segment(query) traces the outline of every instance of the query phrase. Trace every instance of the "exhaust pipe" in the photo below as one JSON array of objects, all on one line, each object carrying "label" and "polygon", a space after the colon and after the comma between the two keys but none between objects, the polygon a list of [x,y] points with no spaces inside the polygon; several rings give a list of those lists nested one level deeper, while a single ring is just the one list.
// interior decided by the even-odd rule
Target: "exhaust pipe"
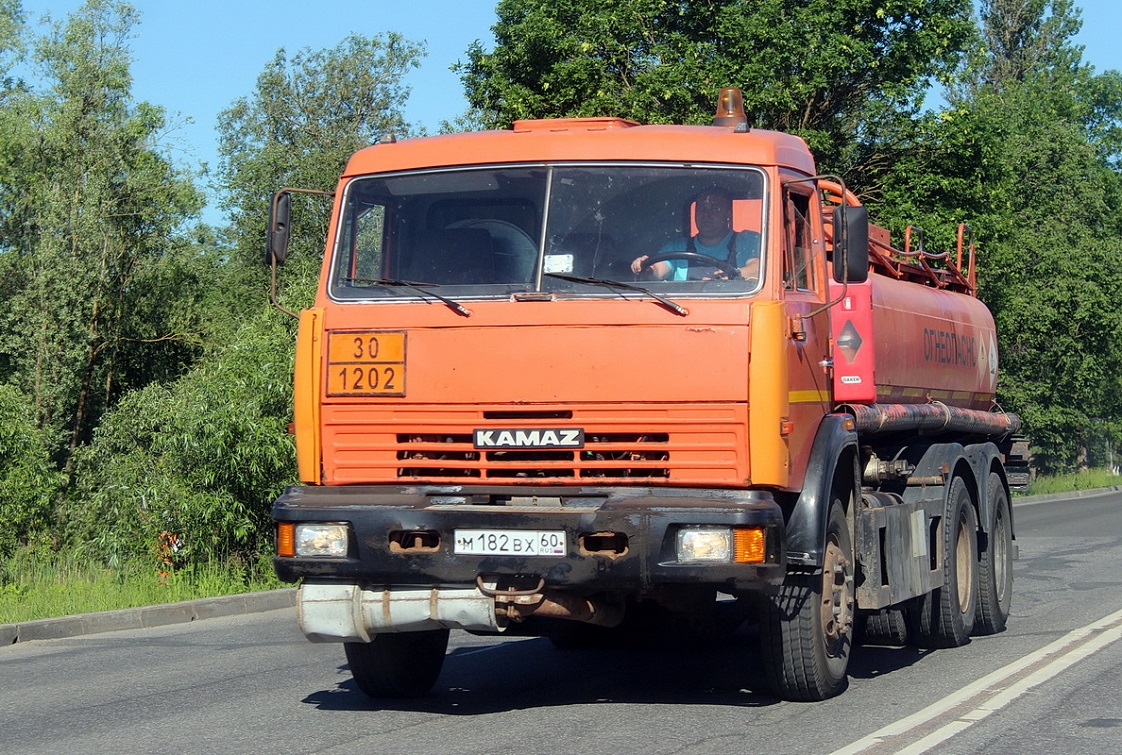
[{"label": "exhaust pipe", "polygon": [[549,590],[542,594],[541,600],[537,605],[530,607],[528,612],[522,613],[522,606],[516,606],[516,610],[523,616],[537,616],[577,621],[608,628],[615,627],[622,622],[624,615],[623,607],[601,603],[568,593],[553,590]]}]

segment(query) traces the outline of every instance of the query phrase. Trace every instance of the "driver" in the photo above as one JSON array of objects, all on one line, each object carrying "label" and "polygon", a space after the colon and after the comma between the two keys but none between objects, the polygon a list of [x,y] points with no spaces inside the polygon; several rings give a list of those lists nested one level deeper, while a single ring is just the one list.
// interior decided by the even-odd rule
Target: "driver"
[{"label": "driver", "polygon": [[[759,274],[760,234],[753,231],[732,231],[732,196],[723,190],[713,187],[697,195],[695,199],[695,222],[698,232],[687,239],[670,241],[659,250],[658,255],[687,252],[701,254],[727,262],[730,268],[738,268],[742,278],[757,278]],[[691,266],[694,279],[724,278],[724,274],[701,262],[684,259],[658,261],[649,267],[656,279],[682,281],[690,278]],[[649,255],[642,255],[631,262],[632,273],[640,274]]]}]

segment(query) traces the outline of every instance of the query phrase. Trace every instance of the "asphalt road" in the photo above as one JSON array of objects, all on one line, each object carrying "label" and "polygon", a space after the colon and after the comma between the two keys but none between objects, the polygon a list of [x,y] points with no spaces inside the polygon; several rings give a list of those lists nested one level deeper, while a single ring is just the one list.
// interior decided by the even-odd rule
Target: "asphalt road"
[{"label": "asphalt road", "polygon": [[1122,492],[1112,491],[1080,498],[1016,504],[1014,514],[1020,558],[1016,565],[1013,612],[1006,632],[951,650],[923,651],[908,647],[860,647],[850,666],[850,688],[838,698],[815,704],[782,703],[767,693],[752,627],[703,646],[564,652],[542,639],[489,639],[454,632],[447,661],[432,696],[412,702],[371,701],[354,688],[340,646],[308,644],[299,633],[292,608],[205,618],[205,607],[193,622],[19,642],[0,648],[0,752],[23,753],[335,753],[362,751],[376,753],[760,753],[904,752],[975,753],[1122,753],[1122,535]]}]

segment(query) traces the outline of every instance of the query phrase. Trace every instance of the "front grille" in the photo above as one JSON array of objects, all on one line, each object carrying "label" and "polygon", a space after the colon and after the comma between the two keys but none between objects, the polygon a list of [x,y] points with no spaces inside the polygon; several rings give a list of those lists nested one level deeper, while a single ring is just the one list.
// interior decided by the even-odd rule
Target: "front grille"
[{"label": "front grille", "polygon": [[[562,409],[426,406],[385,408],[353,405],[323,407],[323,479],[329,484],[363,484],[389,482],[517,484],[521,482],[569,484],[619,482],[737,485],[747,480],[747,409],[744,405],[683,404],[612,407],[585,404]],[[475,447],[475,430],[516,431],[521,428],[583,429],[583,447]]]},{"label": "front grille", "polygon": [[406,434],[402,433],[396,435],[398,447],[405,450],[397,450],[397,460],[402,461],[412,461],[414,465],[401,467],[397,471],[397,477],[458,477],[477,478],[481,477],[481,471],[476,465],[480,458],[480,452],[473,450],[463,450],[465,445],[472,446],[471,435]]},{"label": "front grille", "polygon": [[480,451],[472,448],[472,436],[460,434],[417,434],[399,433],[396,437],[398,445],[397,460],[413,462],[398,468],[398,478],[457,477],[500,479],[505,478],[558,478],[571,479],[622,478],[665,479],[669,477],[670,452],[666,449],[670,436],[666,433],[640,434],[610,433],[585,435],[585,448],[570,450],[545,449]]}]

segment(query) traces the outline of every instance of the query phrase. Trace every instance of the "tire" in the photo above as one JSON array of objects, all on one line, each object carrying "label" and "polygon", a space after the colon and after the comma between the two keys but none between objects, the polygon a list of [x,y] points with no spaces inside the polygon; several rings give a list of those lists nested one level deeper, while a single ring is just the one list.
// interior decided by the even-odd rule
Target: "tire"
[{"label": "tire", "polygon": [[986,635],[998,633],[1005,629],[1010,610],[1013,586],[1012,537],[1012,525],[1009,499],[999,474],[991,473],[988,484],[991,522],[988,530],[987,547],[979,562],[979,582],[978,607],[974,627],[974,634]]},{"label": "tire", "polygon": [[377,634],[370,643],[344,643],[345,652],[352,675],[360,690],[370,697],[381,698],[403,698],[420,696],[430,691],[442,669],[449,638],[449,629]]},{"label": "tire", "polygon": [[966,644],[974,627],[978,595],[978,537],[977,518],[966,483],[961,477],[955,477],[951,484],[942,530],[941,555],[943,582],[940,587],[917,599],[911,610],[917,644],[930,647],[956,647]]},{"label": "tire", "polygon": [[847,681],[846,671],[852,646],[854,609],[854,574],[855,564],[849,527],[840,500],[834,498],[829,515],[823,570],[815,572],[789,572],[778,593],[768,597],[760,628],[763,659],[773,691],[782,699],[793,701],[820,701],[844,691]]},{"label": "tire", "polygon": [[860,620],[857,626],[863,630],[857,633],[857,643],[865,645],[877,645],[900,646],[907,644],[909,634],[907,628],[903,610],[890,608],[858,618],[863,620],[863,628]]}]

